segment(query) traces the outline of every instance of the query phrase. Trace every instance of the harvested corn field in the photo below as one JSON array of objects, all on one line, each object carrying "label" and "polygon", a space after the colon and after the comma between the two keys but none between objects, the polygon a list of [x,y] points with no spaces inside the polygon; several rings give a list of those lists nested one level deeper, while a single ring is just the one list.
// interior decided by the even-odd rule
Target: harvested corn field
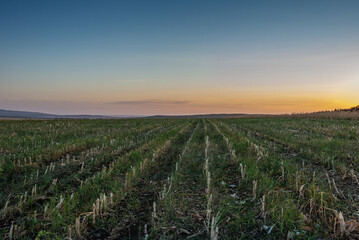
[{"label": "harvested corn field", "polygon": [[318,239],[359,238],[359,167],[359,124],[357,120],[289,118],[281,118],[182,119],[77,120],[38,120],[0,121],[0,238],[9,239],[242,239]]}]

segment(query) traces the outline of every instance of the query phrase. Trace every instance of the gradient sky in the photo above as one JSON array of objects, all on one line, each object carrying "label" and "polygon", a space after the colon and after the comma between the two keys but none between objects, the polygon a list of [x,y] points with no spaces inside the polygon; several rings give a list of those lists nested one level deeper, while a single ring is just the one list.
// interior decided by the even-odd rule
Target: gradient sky
[{"label": "gradient sky", "polygon": [[63,114],[101,114],[126,115],[216,113],[271,113],[300,112],[349,107],[359,104],[359,1],[216,1],[196,1],[61,1],[0,1],[0,108]]}]

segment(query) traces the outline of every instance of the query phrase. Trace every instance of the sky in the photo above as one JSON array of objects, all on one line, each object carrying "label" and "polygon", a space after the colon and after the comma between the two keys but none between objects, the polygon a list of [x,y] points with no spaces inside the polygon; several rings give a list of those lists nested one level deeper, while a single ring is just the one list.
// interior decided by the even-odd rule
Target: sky
[{"label": "sky", "polygon": [[351,107],[359,104],[359,1],[333,1],[329,0],[305,1],[202,1],[198,0],[132,1],[63,1],[0,1],[0,108],[61,114],[151,115],[156,114],[254,113],[282,113],[305,112]]}]

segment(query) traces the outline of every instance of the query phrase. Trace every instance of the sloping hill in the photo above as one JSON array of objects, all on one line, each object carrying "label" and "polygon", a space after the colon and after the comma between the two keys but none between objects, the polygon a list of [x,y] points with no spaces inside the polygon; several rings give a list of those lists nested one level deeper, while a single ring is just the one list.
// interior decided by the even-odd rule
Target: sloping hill
[{"label": "sloping hill", "polygon": [[238,113],[240,114],[207,114],[189,115],[157,115],[145,117],[146,118],[156,119],[165,118],[184,118],[182,119],[191,118],[233,118],[249,116],[254,116],[256,115]]},{"label": "sloping hill", "polygon": [[143,116],[116,116],[94,115],[61,115],[42,113],[38,112],[20,111],[8,110],[0,109],[0,118],[10,118],[15,119],[13,118],[24,119],[109,119],[132,118],[147,118],[151,119],[172,118],[233,118],[251,116],[261,116],[263,115],[241,114],[243,113],[235,114],[214,114],[192,115],[165,115]]},{"label": "sloping hill", "polygon": [[352,112],[359,112],[359,105],[348,109],[341,110],[343,111]]},{"label": "sloping hill", "polygon": [[94,119],[113,118],[108,116],[94,115],[61,115],[42,113],[38,112],[20,111],[8,110],[0,109],[0,118],[16,118],[37,119],[62,119],[66,118],[71,119]]}]

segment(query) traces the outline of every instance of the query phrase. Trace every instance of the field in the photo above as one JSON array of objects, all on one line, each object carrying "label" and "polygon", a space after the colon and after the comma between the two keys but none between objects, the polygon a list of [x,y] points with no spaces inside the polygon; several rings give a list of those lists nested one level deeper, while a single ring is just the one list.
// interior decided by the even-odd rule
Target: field
[{"label": "field", "polygon": [[74,120],[4,120],[0,122],[0,239],[208,239],[359,239],[359,143],[359,120],[345,119],[273,117],[267,118],[186,119]]}]

